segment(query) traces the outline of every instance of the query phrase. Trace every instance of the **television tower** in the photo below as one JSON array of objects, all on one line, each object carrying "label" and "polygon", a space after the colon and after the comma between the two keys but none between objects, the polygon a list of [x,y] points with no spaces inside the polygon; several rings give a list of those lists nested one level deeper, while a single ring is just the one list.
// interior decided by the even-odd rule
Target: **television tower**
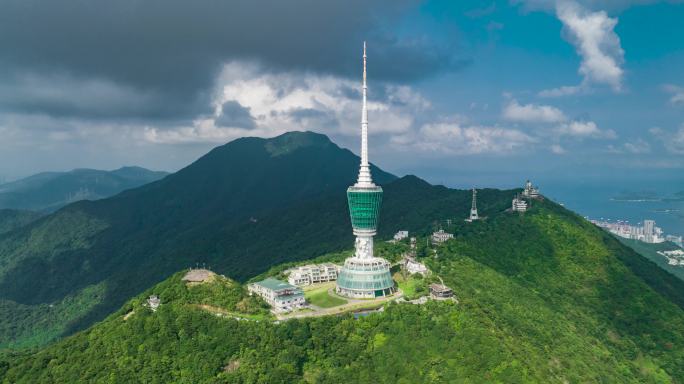
[{"label": "television tower", "polygon": [[338,277],[336,292],[341,295],[352,298],[369,298],[388,295],[394,292],[394,284],[390,272],[390,263],[384,259],[373,256],[373,238],[376,233],[380,207],[383,191],[381,187],[373,184],[368,157],[368,130],[366,52],[366,45],[364,41],[363,52],[362,114],[361,119],[361,162],[357,182],[347,190],[347,196],[353,232],[356,237],[354,256],[347,259]]}]

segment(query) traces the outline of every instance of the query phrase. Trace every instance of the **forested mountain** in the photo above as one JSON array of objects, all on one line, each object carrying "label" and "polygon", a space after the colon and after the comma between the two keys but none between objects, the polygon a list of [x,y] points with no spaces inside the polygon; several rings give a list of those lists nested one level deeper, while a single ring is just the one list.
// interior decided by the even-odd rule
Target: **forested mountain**
[{"label": "forested mountain", "polygon": [[124,190],[137,187],[162,178],[168,173],[152,171],[138,167],[123,167],[117,170],[107,171],[88,169],[77,169],[67,172],[47,172],[38,174],[16,181],[0,185],[0,208],[40,211],[53,211],[67,204],[80,200],[94,200],[112,196]]},{"label": "forested mountain", "polygon": [[[505,212],[503,207],[487,207],[488,220],[471,223],[457,221],[445,228],[455,233],[455,238],[421,259],[454,290],[459,302],[429,302],[425,305],[390,304],[384,312],[356,319],[351,315],[293,320],[279,323],[219,317],[200,303],[228,310],[258,310],[258,305],[238,305],[244,298],[244,290],[226,280],[189,287],[176,275],[135,297],[101,323],[33,353],[22,352],[0,357],[0,383],[54,383],[77,382],[108,383],[454,383],[682,383],[684,374],[684,284],[582,218],[548,200],[532,202],[532,209],[524,214]],[[447,189],[427,186],[410,177],[387,185],[388,204],[398,209],[398,196],[422,196],[447,209],[452,202]],[[144,307],[144,298],[157,293],[163,303],[155,313]],[[410,216],[387,213],[381,220],[386,226],[411,220]],[[504,200],[503,195],[483,193],[482,202]],[[416,214],[441,218],[438,210],[424,209]],[[400,194],[393,186],[402,185]]]},{"label": "forested mountain", "polygon": [[666,271],[679,278],[684,281],[684,267],[676,265],[674,266],[668,264],[668,260],[665,256],[658,254],[658,251],[669,251],[678,249],[677,245],[671,242],[657,243],[647,243],[637,240],[621,238],[622,237],[616,237],[620,242],[634,250],[645,258],[652,261]]},{"label": "forested mountain", "polygon": [[[0,349],[39,345],[87,326],[109,314],[128,299],[183,268],[205,263],[214,270],[241,282],[283,262],[310,258],[349,247],[353,242],[344,192],[356,179],[359,160],[352,152],[338,147],[321,134],[294,132],[271,139],[242,138],[217,148],[187,167],[163,179],[103,200],[74,203],[21,229],[0,236]],[[387,238],[398,229],[419,230],[440,219],[465,217],[470,205],[470,193],[431,185],[413,176],[399,179],[373,166],[373,178],[385,188],[380,237]],[[479,195],[482,213],[501,211],[509,205],[512,191],[483,190]]]},{"label": "forested mountain", "polygon": [[17,229],[30,223],[41,217],[41,214],[31,211],[20,210],[4,209],[0,209],[0,235],[7,232]]}]

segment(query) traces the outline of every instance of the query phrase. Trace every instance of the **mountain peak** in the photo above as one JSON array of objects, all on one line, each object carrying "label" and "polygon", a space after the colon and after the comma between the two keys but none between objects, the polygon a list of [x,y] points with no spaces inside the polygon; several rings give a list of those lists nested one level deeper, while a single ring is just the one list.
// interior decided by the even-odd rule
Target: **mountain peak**
[{"label": "mountain peak", "polygon": [[291,132],[288,132],[270,139],[266,139],[265,147],[270,154],[274,157],[290,153],[298,149],[305,147],[323,147],[331,145],[334,145],[330,139],[326,135],[309,131],[295,131]]}]

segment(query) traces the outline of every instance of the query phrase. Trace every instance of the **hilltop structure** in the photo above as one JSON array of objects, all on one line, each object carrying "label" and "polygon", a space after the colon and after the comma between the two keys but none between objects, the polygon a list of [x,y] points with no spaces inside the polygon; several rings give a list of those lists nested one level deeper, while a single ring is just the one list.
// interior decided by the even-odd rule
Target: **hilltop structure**
[{"label": "hilltop structure", "polygon": [[251,295],[255,294],[260,296],[271,306],[274,313],[282,313],[304,308],[307,304],[302,290],[295,286],[273,278],[267,278],[267,279],[257,282],[248,285],[248,290]]},{"label": "hilltop structure", "polygon": [[289,271],[288,281],[291,285],[302,286],[333,281],[337,279],[339,267],[337,265],[330,263],[325,263],[321,264],[311,264],[294,268]]},{"label": "hilltop structure", "polygon": [[450,233],[446,232],[442,229],[438,231],[433,233],[431,238],[433,244],[440,244],[445,242],[451,239],[453,239],[454,235]]},{"label": "hilltop structure", "polygon": [[394,294],[395,289],[390,270],[390,263],[383,258],[373,257],[373,237],[376,233],[380,206],[382,199],[382,188],[373,184],[368,157],[368,138],[367,93],[366,70],[366,45],[364,41],[363,56],[362,110],[361,131],[361,163],[357,182],[347,190],[348,203],[354,235],[356,236],[354,256],[345,260],[344,266],[338,276],[336,291],[340,295],[351,298],[371,298]]},{"label": "hilltop structure", "polygon": [[479,220],[479,217],[476,204],[476,198],[477,192],[475,188],[473,188],[472,191],[472,203],[469,218],[465,221],[471,222],[477,220]]},{"label": "hilltop structure", "polygon": [[540,195],[539,190],[538,188],[533,186],[531,181],[527,179],[522,195],[526,198],[538,198]]},{"label": "hilltop structure", "polygon": [[512,208],[511,206],[512,211],[523,212],[527,210],[528,206],[527,202],[518,195],[516,195],[512,201]]}]

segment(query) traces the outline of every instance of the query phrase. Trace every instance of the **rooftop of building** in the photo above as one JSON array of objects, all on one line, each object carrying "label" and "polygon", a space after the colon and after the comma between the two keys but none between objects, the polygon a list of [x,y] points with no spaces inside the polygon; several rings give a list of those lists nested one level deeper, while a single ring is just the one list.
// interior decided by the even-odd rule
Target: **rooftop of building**
[{"label": "rooftop of building", "polygon": [[293,289],[298,290],[299,288],[288,283],[283,281],[272,278],[266,278],[268,279],[253,283],[263,287],[270,290],[276,291],[288,289]]},{"label": "rooftop of building", "polygon": [[186,273],[186,275],[181,280],[193,283],[197,283],[204,282],[209,280],[217,274],[207,269],[192,269]]},{"label": "rooftop of building", "polygon": [[434,284],[430,284],[430,288],[432,291],[439,292],[448,292],[452,291],[450,288],[442,284],[432,283]]}]

